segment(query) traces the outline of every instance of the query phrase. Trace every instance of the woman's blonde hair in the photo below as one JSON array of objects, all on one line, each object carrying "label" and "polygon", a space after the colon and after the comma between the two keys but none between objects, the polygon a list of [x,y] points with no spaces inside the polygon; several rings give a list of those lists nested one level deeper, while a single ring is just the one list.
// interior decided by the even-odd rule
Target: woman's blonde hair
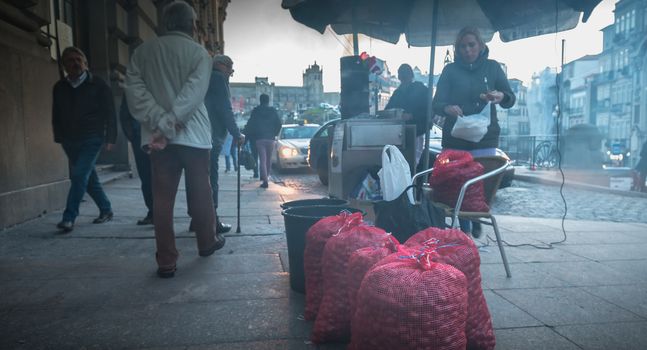
[{"label": "woman's blonde hair", "polygon": [[458,34],[455,41],[454,45],[455,57],[457,53],[458,55],[458,50],[460,43],[466,35],[473,35],[476,39],[480,46],[482,52],[485,48],[485,43],[478,28],[474,27],[469,27],[469,26],[461,29]]}]

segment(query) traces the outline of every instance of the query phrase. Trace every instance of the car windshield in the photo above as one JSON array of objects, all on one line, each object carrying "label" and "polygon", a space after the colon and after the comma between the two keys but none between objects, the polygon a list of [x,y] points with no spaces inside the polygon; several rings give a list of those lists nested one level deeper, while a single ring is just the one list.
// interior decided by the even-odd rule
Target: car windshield
[{"label": "car windshield", "polygon": [[285,127],[281,129],[280,139],[308,139],[312,137],[316,132],[319,128],[313,127],[298,126],[300,127]]}]

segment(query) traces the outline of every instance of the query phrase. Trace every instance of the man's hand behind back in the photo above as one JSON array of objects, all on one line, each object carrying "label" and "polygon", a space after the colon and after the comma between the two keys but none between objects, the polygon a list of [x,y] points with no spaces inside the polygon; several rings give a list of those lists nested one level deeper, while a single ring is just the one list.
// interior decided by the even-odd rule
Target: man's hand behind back
[{"label": "man's hand behind back", "polygon": [[239,146],[242,146],[245,142],[246,138],[244,134],[241,133],[240,136],[237,141]]}]

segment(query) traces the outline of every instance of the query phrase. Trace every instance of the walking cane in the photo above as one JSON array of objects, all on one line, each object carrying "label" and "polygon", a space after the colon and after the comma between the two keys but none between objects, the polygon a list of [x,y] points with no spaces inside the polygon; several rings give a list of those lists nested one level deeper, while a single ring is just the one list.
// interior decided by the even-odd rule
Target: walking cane
[{"label": "walking cane", "polygon": [[240,162],[240,151],[241,147],[239,143],[237,146],[237,160],[236,164],[237,170],[237,226],[236,233],[241,233],[240,222],[240,204],[241,186],[240,181],[241,177]]}]

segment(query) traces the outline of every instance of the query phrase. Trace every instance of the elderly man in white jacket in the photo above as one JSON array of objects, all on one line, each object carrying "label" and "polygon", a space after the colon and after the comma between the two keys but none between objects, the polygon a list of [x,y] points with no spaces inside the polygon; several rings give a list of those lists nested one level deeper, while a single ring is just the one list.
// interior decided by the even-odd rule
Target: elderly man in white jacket
[{"label": "elderly man in white jacket", "polygon": [[208,256],[224,246],[225,239],[214,230],[215,214],[213,208],[209,178],[209,154],[212,144],[210,120],[203,102],[208,88],[212,64],[212,59],[204,48],[193,39],[196,16],[192,8],[184,1],[175,1],[165,7],[162,19],[166,34],[145,42],[134,52],[127,70],[125,92],[130,112],[142,125],[142,147],[151,154],[154,207],[153,213],[157,248],[156,257],[158,265],[158,277],[167,278],[174,276],[178,254],[173,226],[173,211],[176,194],[183,168],[186,176],[189,205],[192,209],[199,255]]}]

